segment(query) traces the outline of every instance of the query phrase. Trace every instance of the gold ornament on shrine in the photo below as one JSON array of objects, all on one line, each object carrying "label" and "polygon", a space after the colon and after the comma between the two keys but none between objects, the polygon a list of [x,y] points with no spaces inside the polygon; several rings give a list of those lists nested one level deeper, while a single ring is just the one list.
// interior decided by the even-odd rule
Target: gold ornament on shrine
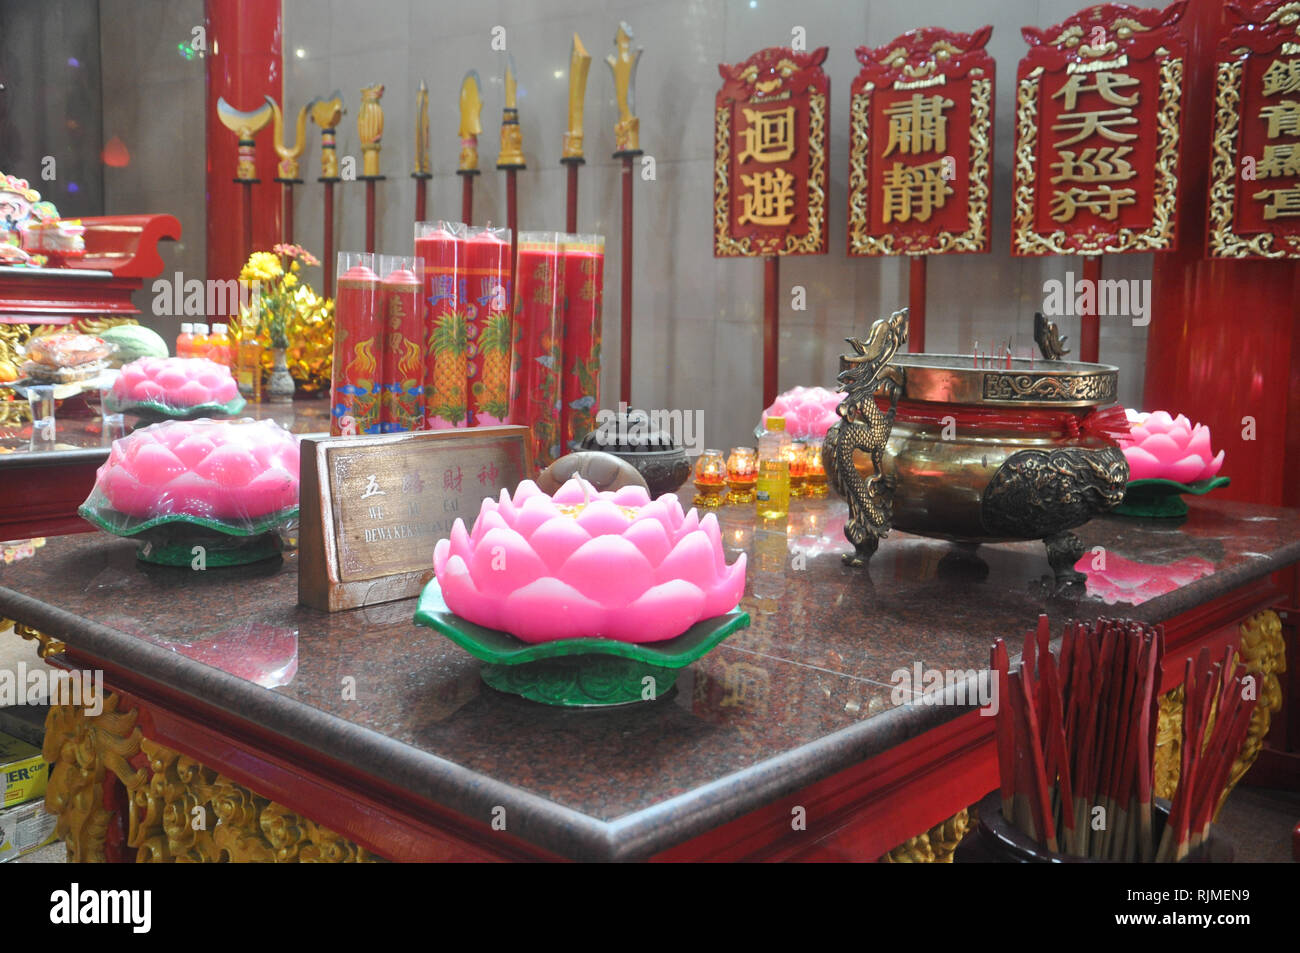
[{"label": "gold ornament on shrine", "polygon": [[1214,258],[1300,259],[1300,1],[1277,5],[1270,0],[1247,0],[1226,9],[1226,27],[1217,45],[1212,158],[1210,167],[1208,252]]},{"label": "gold ornament on shrine", "polygon": [[361,89],[362,102],[357,119],[357,127],[363,155],[363,176],[369,178],[380,177],[380,153],[384,122],[383,112],[380,102],[385,90],[383,83]]},{"label": "gold ornament on shrine", "polygon": [[497,164],[497,169],[523,169],[526,165],[522,147],[522,135],[519,123],[517,103],[517,88],[513,57],[508,55],[504,79],[505,97],[500,135],[501,143]]},{"label": "gold ornament on shrine", "polygon": [[338,180],[339,171],[336,147],[335,130],[343,115],[344,109],[341,93],[337,90],[327,98],[318,98],[309,103],[311,120],[321,129],[322,150],[321,155],[321,178],[327,180]]},{"label": "gold ornament on shrine", "polygon": [[615,51],[605,58],[612,72],[619,117],[615,127],[615,157],[639,153],[639,119],[634,115],[635,103],[634,91],[636,71],[643,49],[638,47],[634,52],[631,46],[633,38],[631,27],[625,22],[621,22],[615,37]]},{"label": "gold ornament on shrine", "polygon": [[1029,26],[1021,31],[1031,48],[1019,64],[1017,76],[1012,252],[1017,255],[1084,254],[1171,250],[1175,245],[1184,66],[1187,43],[1177,27],[1187,3],[1177,0],[1162,11],[1104,4],[1084,9],[1061,24],[1043,31]]},{"label": "gold ornament on shrine", "polygon": [[913,30],[877,48],[859,47],[856,52],[862,68],[851,87],[848,239],[849,255],[939,254],[989,251],[991,177],[992,99],[995,65],[985,48],[993,28],[985,26],[967,35],[936,27]]},{"label": "gold ornament on shrine", "polygon": [[459,96],[459,112],[460,118],[458,130],[460,141],[460,151],[458,168],[460,172],[473,173],[478,171],[478,136],[482,133],[481,120],[482,102],[478,74],[473,70],[469,70],[464,76]]},{"label": "gold ornament on shrine", "polygon": [[592,57],[585,50],[578,34],[573,34],[569,67],[568,123],[563,142],[562,160],[583,160],[584,118],[584,104],[587,79]]},{"label": "gold ornament on shrine", "polygon": [[413,173],[417,176],[426,176],[431,174],[431,167],[429,138],[428,91],[425,83],[422,79],[417,93],[416,116],[414,135],[415,141],[415,160]]},{"label": "gold ornament on shrine", "polygon": [[219,119],[227,128],[236,133],[238,140],[238,151],[236,180],[242,182],[257,182],[255,159],[255,135],[271,121],[273,114],[271,105],[265,105],[255,110],[249,111],[237,110],[219,96],[216,107]]},{"label": "gold ornament on shrine", "polygon": [[265,98],[272,111],[273,125],[274,148],[280,160],[277,169],[277,177],[282,180],[295,181],[299,180],[300,166],[299,160],[306,147],[306,123],[308,106],[304,105],[299,112],[296,123],[295,143],[292,147],[285,144],[283,136],[283,119],[279,105],[268,94]]}]

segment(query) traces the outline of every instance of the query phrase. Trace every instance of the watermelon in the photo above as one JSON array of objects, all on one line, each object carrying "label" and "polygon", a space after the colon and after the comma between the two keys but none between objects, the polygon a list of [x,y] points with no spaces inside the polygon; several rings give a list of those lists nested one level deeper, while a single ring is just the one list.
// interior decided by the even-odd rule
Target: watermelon
[{"label": "watermelon", "polygon": [[151,329],[138,325],[117,325],[109,328],[98,334],[101,339],[115,345],[117,350],[109,359],[111,366],[118,367],[142,357],[168,358],[169,354],[168,348],[163,338]]}]

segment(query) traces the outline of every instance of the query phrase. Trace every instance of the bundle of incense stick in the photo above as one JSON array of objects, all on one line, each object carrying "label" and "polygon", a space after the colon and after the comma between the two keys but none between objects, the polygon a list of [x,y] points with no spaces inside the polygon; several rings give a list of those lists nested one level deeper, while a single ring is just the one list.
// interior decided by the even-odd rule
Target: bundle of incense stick
[{"label": "bundle of incense stick", "polygon": [[1180,780],[1158,850],[1152,825],[1152,789],[1159,683],[1164,645],[1163,627],[1130,620],[1098,620],[1092,623],[1069,622],[1063,630],[1059,660],[1049,651],[1050,630],[1047,616],[1040,616],[1037,631],[1027,635],[1019,671],[1011,673],[1006,645],[1001,638],[993,645],[991,667],[998,680],[997,746],[1003,816],[1049,851],[1103,861],[1180,861],[1207,837],[1214,808],[1244,739],[1256,699],[1244,689],[1245,667],[1233,667],[1230,647],[1222,663],[1211,664],[1208,648],[1187,663],[1184,729]]}]

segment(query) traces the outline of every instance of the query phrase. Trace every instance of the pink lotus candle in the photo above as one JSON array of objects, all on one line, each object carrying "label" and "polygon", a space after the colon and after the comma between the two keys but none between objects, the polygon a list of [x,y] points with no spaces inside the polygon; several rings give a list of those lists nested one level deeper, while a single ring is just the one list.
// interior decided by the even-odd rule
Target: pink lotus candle
[{"label": "pink lotus candle", "polygon": [[113,443],[108,460],[97,471],[96,486],[116,512],[141,519],[178,514],[238,522],[254,520],[298,506],[299,451],[297,438],[272,421],[218,421],[203,419],[195,421],[170,421],[141,429]]},{"label": "pink lotus candle", "polygon": [[144,357],[123,366],[111,390],[112,402],[118,406],[148,402],[156,403],[179,409],[194,407],[206,404],[225,404],[239,397],[237,386],[229,368],[204,358],[160,358]]},{"label": "pink lotus candle", "polygon": [[788,432],[796,439],[824,438],[829,428],[839,420],[835,408],[844,400],[844,395],[821,387],[808,387],[798,386],[777,396],[772,406],[764,410],[762,422],[765,428],[768,416],[781,416],[785,418]]},{"label": "pink lotus candle", "polygon": [[1122,436],[1118,440],[1130,467],[1130,481],[1145,479],[1165,479],[1185,484],[1213,478],[1220,471],[1224,458],[1224,452],[1213,455],[1209,428],[1200,424],[1193,425],[1182,413],[1174,418],[1164,411],[1141,413],[1126,409],[1131,431],[1127,438]]},{"label": "pink lotus candle", "polygon": [[531,644],[566,638],[595,637],[638,643],[662,641],[680,635],[697,622],[730,612],[739,603],[745,584],[745,554],[727,566],[716,517],[710,513],[701,520],[694,509],[685,514],[675,495],[665,494],[652,502],[644,487],[626,487],[616,492],[597,492],[589,483],[575,477],[550,498],[531,481],[522,481],[513,497],[503,489],[499,500],[486,499],[471,531],[457,518],[449,539],[437,542],[433,564],[448,608],[475,624],[508,632]]}]

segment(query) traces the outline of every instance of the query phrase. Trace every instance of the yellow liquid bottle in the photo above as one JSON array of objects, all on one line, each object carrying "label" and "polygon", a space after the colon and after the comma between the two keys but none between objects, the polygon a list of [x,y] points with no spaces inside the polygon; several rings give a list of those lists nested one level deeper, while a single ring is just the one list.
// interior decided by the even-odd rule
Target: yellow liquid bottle
[{"label": "yellow liquid bottle", "polygon": [[788,514],[791,491],[790,476],[790,466],[787,458],[790,439],[785,430],[785,422],[783,417],[770,416],[767,420],[768,431],[760,438],[757,481],[755,487],[756,512],[758,517],[765,520],[785,519]]}]

